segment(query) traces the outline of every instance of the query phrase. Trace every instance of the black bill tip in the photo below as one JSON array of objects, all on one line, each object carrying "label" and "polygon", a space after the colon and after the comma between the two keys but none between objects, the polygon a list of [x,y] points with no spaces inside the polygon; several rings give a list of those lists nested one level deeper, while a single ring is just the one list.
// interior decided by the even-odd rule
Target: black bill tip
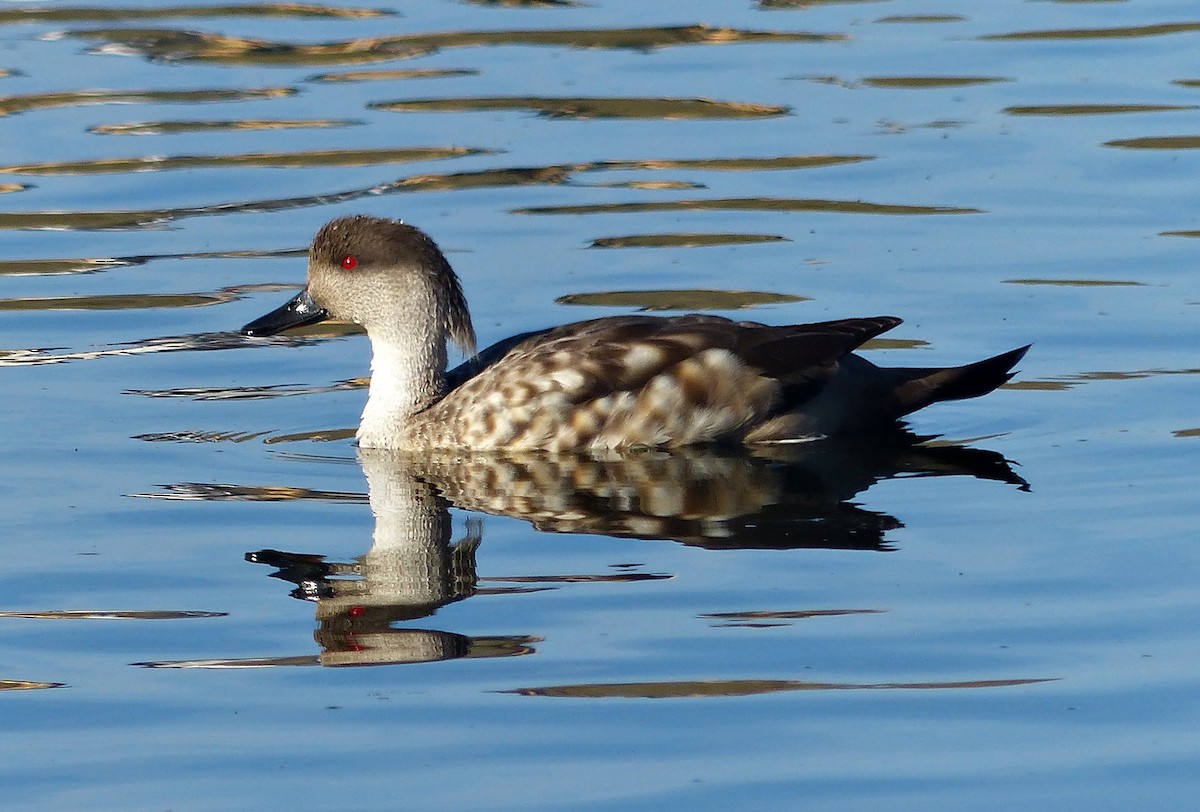
[{"label": "black bill tip", "polygon": [[317,305],[306,289],[282,306],[244,325],[239,332],[244,335],[254,337],[275,335],[287,329],[316,323],[328,319],[329,313]]}]

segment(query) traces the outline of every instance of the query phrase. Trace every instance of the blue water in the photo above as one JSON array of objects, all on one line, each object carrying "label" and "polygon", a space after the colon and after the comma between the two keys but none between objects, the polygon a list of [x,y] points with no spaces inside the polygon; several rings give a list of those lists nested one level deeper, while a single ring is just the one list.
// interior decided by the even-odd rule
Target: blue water
[{"label": "blue water", "polygon": [[[209,14],[97,20],[59,6],[63,20],[0,5],[0,466],[0,787],[5,809],[797,809],[1186,809],[1197,791],[1197,516],[1200,174],[1200,21],[1190,3],[794,3],[499,5],[441,1],[378,7],[397,14],[369,17]],[[888,312],[906,319],[870,357],[890,365],[952,365],[1034,342],[1014,384],[982,400],[943,404],[913,416],[911,430],[977,454],[903,457],[828,450],[789,466],[703,461],[670,475],[608,469],[620,499],[563,491],[573,472],[537,469],[538,516],[511,501],[516,485],[479,488],[480,476],[530,482],[524,467],[440,470],[451,505],[417,500],[448,536],[437,578],[412,577],[418,544],[372,514],[397,509],[374,483],[413,472],[359,460],[351,439],[368,375],[366,338],[336,326],[280,342],[246,342],[228,333],[286,299],[304,280],[303,248],[328,218],[358,212],[402,218],[432,233],[462,277],[482,344],[528,329],[632,309],[556,301],[577,294],[678,290],[784,294],[759,305],[711,312],[781,324]],[[701,247],[589,248],[599,239],[700,233],[785,238]],[[711,99],[702,119],[683,102],[587,117],[582,99]],[[625,514],[620,505],[660,505],[690,493],[703,518]],[[348,150],[479,149],[455,158],[353,157]],[[98,160],[208,157],[204,166],[111,167]],[[146,91],[279,91],[207,102]],[[361,71],[427,71],[334,83],[317,77]],[[543,504],[566,499],[596,511],[569,521]],[[453,109],[395,111],[372,105],[425,99]],[[127,124],[157,125],[156,135],[108,134]],[[372,62],[340,43],[374,39]],[[252,562],[263,549],[314,556]],[[103,90],[127,95],[85,99],[51,95]],[[798,155],[847,159],[799,169]],[[530,98],[558,100],[555,115],[540,114]],[[735,496],[744,510],[709,516]]]}]

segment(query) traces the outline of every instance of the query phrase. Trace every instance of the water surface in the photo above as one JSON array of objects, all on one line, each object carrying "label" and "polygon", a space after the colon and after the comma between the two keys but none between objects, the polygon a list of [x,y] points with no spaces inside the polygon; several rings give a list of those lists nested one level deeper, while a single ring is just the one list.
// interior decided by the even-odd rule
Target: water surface
[{"label": "water surface", "polygon": [[[1196,477],[1200,455],[1196,177],[1200,172],[1200,15],[1186,2],[1086,3],[745,2],[708,4],[441,1],[437,3],[22,5],[0,7],[0,372],[5,393],[0,688],[5,808],[130,810],[256,808],[458,809],[864,809],[1187,808],[1198,788]],[[645,455],[619,459],[404,459],[358,454],[351,439],[368,377],[366,337],[347,325],[325,324],[266,342],[231,333],[302,285],[307,240],[329,218],[354,212],[404,218],[435,236],[462,277],[482,343],[563,321],[630,312],[706,312],[777,323],[894,313],[907,322],[869,346],[872,359],[891,365],[956,364],[1034,342],[1015,382],[984,400],[943,404],[913,417],[910,435],[804,446],[788,456]]]}]

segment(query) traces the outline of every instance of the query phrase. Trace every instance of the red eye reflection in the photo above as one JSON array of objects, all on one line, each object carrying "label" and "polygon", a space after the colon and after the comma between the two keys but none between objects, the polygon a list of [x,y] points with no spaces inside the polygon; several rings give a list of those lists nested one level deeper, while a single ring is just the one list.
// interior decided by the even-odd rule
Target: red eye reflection
[{"label": "red eye reflection", "polygon": [[349,255],[342,258],[340,265],[346,270],[354,270],[359,264],[358,260],[354,255]]}]

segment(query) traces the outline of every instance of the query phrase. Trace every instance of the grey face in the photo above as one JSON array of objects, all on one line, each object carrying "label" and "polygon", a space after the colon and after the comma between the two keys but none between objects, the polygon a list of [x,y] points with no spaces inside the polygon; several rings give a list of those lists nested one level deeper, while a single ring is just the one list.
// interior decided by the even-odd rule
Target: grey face
[{"label": "grey face", "polygon": [[470,354],[474,349],[474,334],[459,280],[435,242],[417,228],[393,220],[364,216],[333,219],[318,232],[309,250],[308,289],[281,308],[245,326],[242,331],[249,335],[269,335],[288,328],[331,318],[358,323],[374,335],[385,338],[389,332],[418,330],[452,340]]}]

